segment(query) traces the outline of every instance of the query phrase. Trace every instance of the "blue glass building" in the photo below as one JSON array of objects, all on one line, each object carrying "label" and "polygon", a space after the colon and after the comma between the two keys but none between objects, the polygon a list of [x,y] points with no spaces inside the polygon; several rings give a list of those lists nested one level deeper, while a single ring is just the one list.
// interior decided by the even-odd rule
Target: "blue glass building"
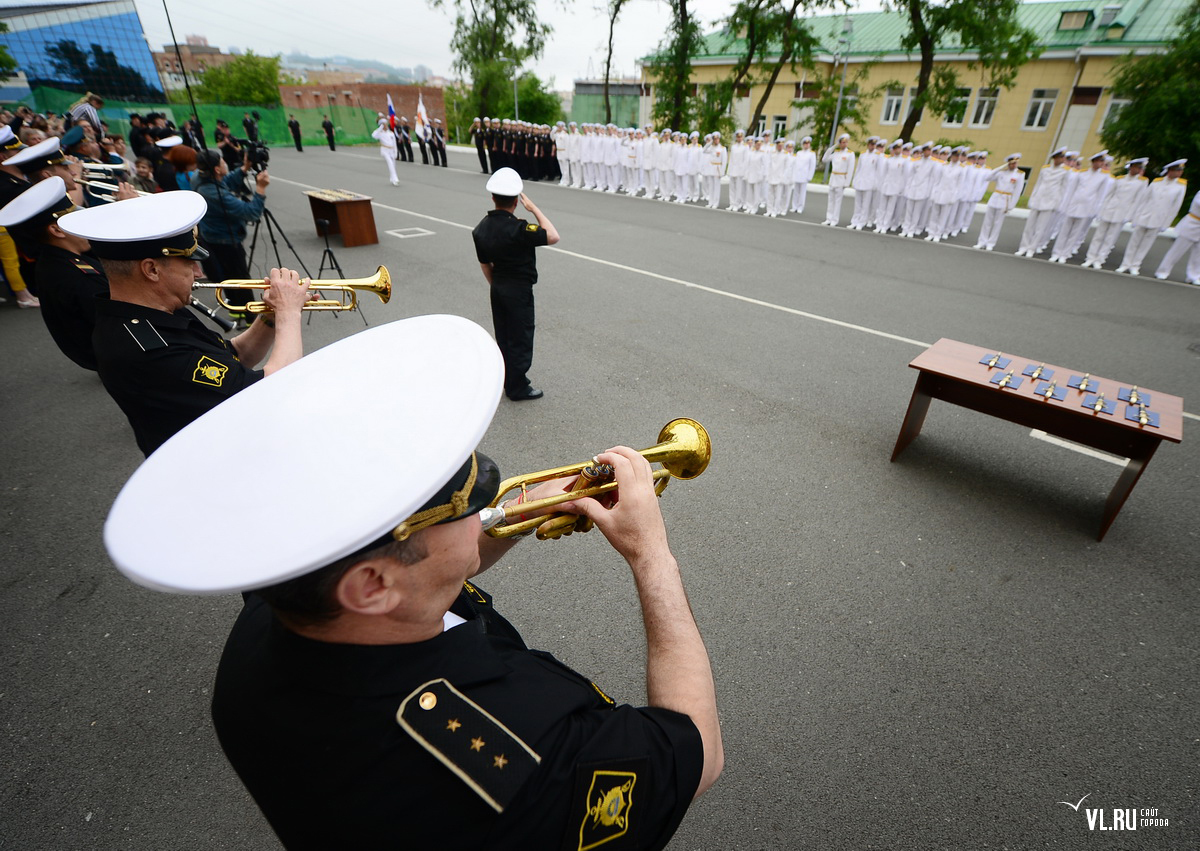
[{"label": "blue glass building", "polygon": [[0,34],[0,40],[12,55],[30,88],[45,86],[77,92],[91,91],[113,100],[163,101],[162,85],[133,0],[108,0],[104,2],[8,6],[0,7],[0,20],[7,25],[8,31]]}]

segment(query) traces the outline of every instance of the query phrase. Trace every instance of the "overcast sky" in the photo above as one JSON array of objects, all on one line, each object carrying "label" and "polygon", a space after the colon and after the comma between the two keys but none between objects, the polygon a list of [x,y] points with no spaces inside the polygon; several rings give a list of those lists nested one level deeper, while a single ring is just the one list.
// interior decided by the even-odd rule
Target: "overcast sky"
[{"label": "overcast sky", "polygon": [[[450,42],[454,25],[447,10],[432,10],[424,0],[402,0],[390,3],[364,0],[166,0],[177,38],[182,44],[188,35],[204,35],[212,45],[227,51],[233,47],[269,55],[297,51],[313,56],[345,55],[357,58],[379,60],[398,67],[428,66],[436,75],[452,76]],[[576,78],[603,77],[607,32],[606,4],[592,0],[575,0],[564,8],[560,0],[537,0],[538,8],[554,30],[543,56],[532,68],[544,81],[554,77],[554,88],[568,91]],[[666,31],[671,13],[665,0],[630,0],[619,19],[614,41],[614,76],[636,76],[636,60],[652,51]],[[161,0],[135,0],[142,23],[153,50],[172,41]],[[691,0],[689,6],[709,30],[712,22],[729,14],[733,0]],[[862,5],[878,9],[877,0]]]}]

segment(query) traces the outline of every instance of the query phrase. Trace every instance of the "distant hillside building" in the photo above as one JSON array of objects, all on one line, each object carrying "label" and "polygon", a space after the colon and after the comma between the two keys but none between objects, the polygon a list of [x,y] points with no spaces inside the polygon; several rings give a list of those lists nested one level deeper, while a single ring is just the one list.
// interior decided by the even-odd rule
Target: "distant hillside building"
[{"label": "distant hillside building", "polygon": [[[1038,169],[1053,149],[1063,145],[1089,156],[1101,147],[1099,132],[1125,103],[1111,95],[1112,72],[1119,57],[1163,52],[1167,41],[1177,34],[1176,20],[1190,0],[1059,0],[1022,4],[1018,11],[1019,24],[1036,33],[1042,56],[1023,66],[1012,89],[986,88],[979,83],[980,72],[968,70],[966,63],[978,55],[959,43],[940,44],[935,63],[955,67],[962,82],[961,98],[949,115],[924,114],[914,133],[916,142],[941,139],[968,140],[973,148],[990,150],[994,164],[1010,152],[1022,152],[1022,164]],[[904,124],[915,88],[920,56],[900,49],[900,40],[907,31],[907,17],[895,11],[812,17],[807,21],[823,48],[816,56],[816,72],[784,68],[764,109],[765,115],[755,132],[767,127],[796,139],[811,131],[803,101],[814,98],[822,86],[839,84],[842,61],[834,58],[840,38],[849,40],[841,49],[852,79],[857,66],[872,63],[865,86],[870,89],[892,80],[898,83],[872,104],[870,118],[861,134],[894,138]],[[701,87],[729,77],[743,42],[725,31],[708,34],[700,52],[692,57],[692,81]],[[735,98],[731,111],[735,123],[745,127],[765,87],[755,84]],[[640,118],[648,122],[652,112],[654,75],[643,59],[643,80],[647,89],[640,102]],[[824,148],[830,140],[814,140],[814,147]]]},{"label": "distant hillside building", "polygon": [[0,41],[13,57],[28,86],[22,94],[14,90],[11,80],[5,93],[14,100],[28,98],[31,90],[43,86],[78,92],[92,91],[112,100],[162,100],[163,87],[133,0],[103,0],[99,2],[0,7],[0,21],[7,25],[7,32],[0,33]]}]

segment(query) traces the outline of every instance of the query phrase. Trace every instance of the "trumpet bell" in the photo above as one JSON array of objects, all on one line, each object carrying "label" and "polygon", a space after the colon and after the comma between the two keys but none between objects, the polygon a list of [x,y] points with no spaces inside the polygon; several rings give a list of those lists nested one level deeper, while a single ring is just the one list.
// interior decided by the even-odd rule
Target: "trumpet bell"
[{"label": "trumpet bell", "polygon": [[[564,513],[555,513],[518,522],[507,522],[523,514],[577,499],[608,493],[617,489],[617,481],[601,478],[602,483],[584,487],[577,484],[575,490],[556,496],[522,503],[512,507],[498,508],[509,493],[517,489],[525,490],[529,485],[565,477],[578,476],[586,482],[592,482],[598,467],[593,459],[582,463],[555,468],[510,478],[501,483],[498,493],[488,509],[484,510],[483,523],[488,535],[494,537],[513,537],[537,530],[539,539],[555,538],[573,531],[586,532],[591,523],[579,522],[576,516]],[[678,418],[666,424],[660,432],[657,444],[639,452],[648,462],[662,464],[662,469],[654,471],[656,493],[660,495],[671,477],[686,480],[698,477],[705,471],[711,458],[711,440],[705,428],[698,422],[689,418]]]}]

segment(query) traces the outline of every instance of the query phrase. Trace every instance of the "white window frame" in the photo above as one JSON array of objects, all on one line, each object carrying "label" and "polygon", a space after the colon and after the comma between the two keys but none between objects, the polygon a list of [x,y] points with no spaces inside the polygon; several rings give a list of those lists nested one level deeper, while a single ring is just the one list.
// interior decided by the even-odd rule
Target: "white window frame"
[{"label": "white window frame", "polygon": [[972,88],[961,87],[958,89],[959,97],[954,101],[963,101],[962,119],[954,123],[948,116],[943,115],[942,127],[962,127],[965,123],[971,104]]},{"label": "white window frame", "polygon": [[[1059,89],[1033,89],[1022,126],[1023,130],[1042,132],[1047,130],[1059,95]],[[1044,94],[1039,96],[1038,92],[1053,93],[1052,95]],[[1034,117],[1035,109],[1037,114],[1032,124],[1030,118]]]},{"label": "white window frame", "polygon": [[785,137],[787,130],[788,119],[786,115],[772,115],[772,126],[773,138],[777,140]]},{"label": "white window frame", "polygon": [[[975,101],[974,108],[971,112],[971,121],[968,125],[972,128],[985,129],[991,125],[998,104],[999,88],[989,88],[981,87],[978,91]],[[986,117],[986,121],[980,122],[976,121],[981,106],[990,102],[991,105]]]},{"label": "white window frame", "polygon": [[[883,106],[881,114],[880,123],[884,125],[899,125],[900,119],[904,114],[904,109],[906,89],[904,86],[897,89],[890,88],[885,92]],[[888,119],[889,107],[894,106],[894,118]],[[899,94],[895,94],[898,90]]]},{"label": "white window frame", "polygon": [[762,137],[766,128],[767,117],[764,115],[760,115],[758,122],[756,125],[754,135],[758,137]]}]

